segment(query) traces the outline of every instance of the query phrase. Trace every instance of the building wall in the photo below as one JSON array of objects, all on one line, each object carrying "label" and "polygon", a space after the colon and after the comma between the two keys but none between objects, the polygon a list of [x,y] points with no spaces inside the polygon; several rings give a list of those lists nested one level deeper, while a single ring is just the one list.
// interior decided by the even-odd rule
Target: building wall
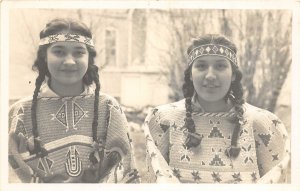
[{"label": "building wall", "polygon": [[[148,22],[147,10],[80,10],[31,9],[24,9],[22,10],[13,10],[10,14],[10,19],[9,56],[9,78],[10,82],[9,89],[10,99],[15,100],[27,96],[31,96],[35,86],[35,79],[38,73],[34,73],[31,68],[35,59],[38,46],[40,30],[44,28],[47,22],[59,16],[80,19],[90,27],[92,31],[97,55],[94,62],[101,68],[100,73],[101,91],[115,97],[124,105],[140,107],[147,105],[155,105],[167,102],[167,88],[163,85],[159,68],[160,62],[157,55],[158,51],[149,44],[156,44],[162,39],[158,39],[155,26],[155,21],[151,20]],[[116,31],[116,66],[105,65],[105,29],[111,29]],[[30,22],[35,19],[34,23]]]}]

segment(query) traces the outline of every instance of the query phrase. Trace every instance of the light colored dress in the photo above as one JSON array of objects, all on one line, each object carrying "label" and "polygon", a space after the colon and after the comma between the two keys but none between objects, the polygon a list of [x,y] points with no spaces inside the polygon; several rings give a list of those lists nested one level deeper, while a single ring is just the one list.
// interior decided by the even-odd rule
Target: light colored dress
[{"label": "light colored dress", "polygon": [[[124,113],[118,103],[113,97],[100,93],[99,100],[97,137],[100,143],[95,145],[92,138],[92,123],[94,115],[94,89],[90,87],[85,87],[85,91],[81,95],[72,97],[59,97],[45,84],[41,89],[38,97],[37,110],[37,124],[39,136],[42,144],[47,151],[49,155],[42,157],[35,154],[30,154],[28,149],[33,140],[31,114],[31,98],[22,99],[14,104],[10,110],[10,128],[9,151],[9,161],[14,171],[23,182],[103,182],[118,183],[139,182],[139,178],[135,166],[131,144],[131,140],[127,131],[127,121]],[[90,159],[92,151],[99,162],[93,164]],[[31,173],[29,174],[24,171],[25,164],[29,165]],[[102,157],[97,151],[100,151],[104,148]]]},{"label": "light colored dress", "polygon": [[157,107],[151,110],[147,117],[143,126],[145,134],[147,147],[148,171],[148,178],[150,182],[165,183],[171,182],[192,183],[267,183],[284,182],[290,158],[290,140],[283,124],[276,116],[268,111],[255,107],[247,103],[243,104],[245,124],[242,125],[239,133],[238,146],[242,149],[236,158],[230,158],[225,155],[225,150],[231,145],[231,138],[235,125],[232,120],[236,116],[233,107],[229,112],[223,113],[213,113],[201,112],[194,102],[193,107],[193,113],[192,117],[195,123],[196,132],[203,136],[202,140],[200,145],[194,148],[187,149],[183,142],[186,140],[186,128],[183,128],[185,116],[185,99],[181,101]]}]

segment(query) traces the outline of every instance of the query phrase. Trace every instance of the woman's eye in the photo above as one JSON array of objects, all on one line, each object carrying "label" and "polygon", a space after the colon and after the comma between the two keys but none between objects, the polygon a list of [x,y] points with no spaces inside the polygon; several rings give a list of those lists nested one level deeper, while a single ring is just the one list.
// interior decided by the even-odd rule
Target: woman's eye
[{"label": "woman's eye", "polygon": [[200,70],[204,70],[208,67],[207,63],[201,62],[196,62],[194,65],[196,69]]},{"label": "woman's eye", "polygon": [[53,50],[53,53],[58,56],[64,56],[65,55],[65,51],[61,50]]},{"label": "woman's eye", "polygon": [[227,68],[227,65],[223,63],[217,63],[219,64],[215,64],[217,65],[215,66],[217,70],[223,70]]},{"label": "woman's eye", "polygon": [[76,57],[81,57],[85,54],[87,53],[83,51],[77,51],[73,53],[73,56]]},{"label": "woman's eye", "polygon": [[198,65],[197,63],[195,67],[199,70],[203,70],[207,69],[208,65],[207,67],[207,64],[203,63],[198,63]]}]

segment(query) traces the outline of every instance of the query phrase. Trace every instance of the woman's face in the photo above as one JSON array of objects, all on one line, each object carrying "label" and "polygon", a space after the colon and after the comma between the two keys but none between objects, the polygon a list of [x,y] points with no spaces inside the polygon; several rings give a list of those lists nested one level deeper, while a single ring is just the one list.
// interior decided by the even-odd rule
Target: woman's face
[{"label": "woman's face", "polygon": [[82,79],[86,72],[88,67],[88,62],[89,54],[86,45],[78,42],[57,42],[50,45],[47,50],[47,59],[46,57],[48,69],[51,75],[51,83],[58,83],[61,85],[71,85],[78,83],[82,83]]},{"label": "woman's face", "polygon": [[235,78],[232,72],[232,68],[229,60],[225,58],[218,56],[213,56],[210,55],[206,56],[200,57],[194,60],[192,67],[192,74],[191,79],[193,83],[195,90],[198,95],[198,99],[202,99],[204,101],[210,102],[214,102],[219,101],[224,98],[228,91],[231,85],[231,83]]}]

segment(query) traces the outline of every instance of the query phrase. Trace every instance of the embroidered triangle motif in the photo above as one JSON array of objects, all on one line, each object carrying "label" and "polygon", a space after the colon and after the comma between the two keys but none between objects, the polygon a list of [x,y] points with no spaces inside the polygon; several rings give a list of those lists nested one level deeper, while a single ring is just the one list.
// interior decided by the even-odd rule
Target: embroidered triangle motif
[{"label": "embroidered triangle motif", "polygon": [[56,114],[55,116],[58,121],[66,127],[68,127],[67,120],[66,109],[67,107],[65,102],[60,108]]},{"label": "embroidered triangle motif", "polygon": [[38,166],[37,168],[40,170],[44,171],[45,173],[45,168],[43,164],[41,159],[39,159]]},{"label": "embroidered triangle motif", "polygon": [[160,124],[160,128],[162,129],[164,133],[168,130],[170,126],[170,122],[168,121],[162,121]]},{"label": "embroidered triangle motif", "polygon": [[47,164],[49,169],[51,169],[52,165],[53,165],[53,161],[48,158],[46,158],[46,162]]},{"label": "embroidered triangle motif", "polygon": [[220,155],[215,155],[215,156],[211,162],[210,161],[209,165],[214,166],[225,166],[224,162],[223,162],[219,156]]},{"label": "embroidered triangle motif", "polygon": [[17,115],[21,115],[24,114],[24,110],[22,106],[18,111],[17,114]]},{"label": "embroidered triangle motif", "polygon": [[210,138],[214,138],[219,137],[220,138],[224,138],[224,137],[218,128],[219,127],[213,127],[213,128],[210,133],[208,137]]},{"label": "embroidered triangle motif", "polygon": [[23,123],[23,122],[19,120],[17,121],[16,130],[17,130],[16,134],[22,133],[25,137],[27,133]]},{"label": "embroidered triangle motif", "polygon": [[269,134],[258,134],[258,135],[261,139],[265,146],[268,146],[269,142],[271,138],[271,135]]},{"label": "embroidered triangle motif", "polygon": [[85,112],[83,110],[77,103],[73,102],[73,126],[74,128],[77,124],[82,118],[85,114]]}]

